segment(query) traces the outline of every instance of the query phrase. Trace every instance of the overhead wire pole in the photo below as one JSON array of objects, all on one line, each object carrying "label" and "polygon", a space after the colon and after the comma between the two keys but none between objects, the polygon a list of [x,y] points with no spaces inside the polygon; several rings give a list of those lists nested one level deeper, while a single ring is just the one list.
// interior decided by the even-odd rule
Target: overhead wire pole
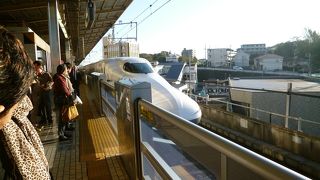
[{"label": "overhead wire pole", "polygon": [[[167,0],[166,2],[159,7],[154,11],[152,12],[138,23],[137,24],[136,26],[140,25],[142,23],[148,18],[160,9],[169,2],[172,0]],[[133,28],[132,28],[124,34],[120,39],[129,33]],[[154,3],[158,1],[159,0],[156,0]],[[151,4],[150,7],[152,6]]]},{"label": "overhead wire pole", "polygon": [[[112,34],[112,41],[115,41],[115,39],[119,39],[119,43],[122,39],[135,39],[137,41],[138,32],[137,34],[138,25],[142,23],[143,22],[157,11],[160,9],[169,2],[172,0],[168,0],[164,3],[154,11],[149,14],[149,15],[142,19],[143,20],[139,22],[139,23],[131,21],[127,23],[122,23],[122,22],[118,24],[114,24]],[[115,25],[127,25],[130,24],[131,26],[131,28],[119,38],[116,38],[115,36],[114,29]],[[135,37],[130,37],[124,38],[124,36],[125,36],[130,32],[131,32],[134,27],[132,27],[133,22],[135,24],[136,34],[135,32]],[[152,5],[156,3],[159,0],[155,0],[152,4],[136,17],[134,18],[136,19],[141,15],[148,9],[152,7]],[[122,28],[121,31],[124,29],[126,28]],[[119,32],[118,30],[117,35]]]},{"label": "overhead wire pole", "polygon": [[135,24],[136,33],[135,34],[136,36],[135,37],[131,37],[123,38],[124,36],[130,32],[133,28],[131,26],[131,29],[121,37],[119,38],[115,38],[114,36],[114,32],[113,35],[113,40],[116,39],[121,39],[119,40],[124,39],[135,39],[137,42],[137,31],[138,23],[136,22],[131,22],[133,21],[126,23],[122,23],[114,24],[114,26],[117,25],[123,25],[132,24],[130,25]]},{"label": "overhead wire pole", "polygon": [[[151,4],[138,15],[132,20],[129,22],[133,22],[144,13],[155,4],[158,0],[156,0]],[[117,34],[123,30],[125,29],[125,27],[121,29],[117,32]]]}]

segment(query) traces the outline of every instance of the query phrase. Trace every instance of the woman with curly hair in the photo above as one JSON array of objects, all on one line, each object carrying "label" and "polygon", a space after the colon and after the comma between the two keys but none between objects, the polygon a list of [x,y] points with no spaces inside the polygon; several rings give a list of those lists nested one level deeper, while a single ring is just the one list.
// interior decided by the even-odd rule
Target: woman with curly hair
[{"label": "woman with curly hair", "polygon": [[50,179],[49,167],[45,155],[43,146],[37,133],[33,126],[27,118],[29,111],[33,108],[30,99],[26,95],[30,86],[34,79],[33,63],[27,54],[21,42],[4,28],[0,25],[0,156],[2,167],[5,172],[3,179]]}]

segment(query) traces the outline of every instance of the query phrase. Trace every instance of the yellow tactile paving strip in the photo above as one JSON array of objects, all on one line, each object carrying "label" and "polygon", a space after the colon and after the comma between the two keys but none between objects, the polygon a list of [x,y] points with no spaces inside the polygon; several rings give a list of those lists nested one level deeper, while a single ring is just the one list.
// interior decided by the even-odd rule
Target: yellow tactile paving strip
[{"label": "yellow tactile paving strip", "polygon": [[116,138],[111,134],[113,133],[109,126],[108,125],[107,120],[104,118],[99,118],[95,119],[90,119],[87,121],[89,133],[91,134],[93,141],[93,147],[95,152],[96,158],[97,159],[99,159],[107,157],[111,157],[119,154],[119,148],[116,141],[114,139]]},{"label": "yellow tactile paving strip", "polygon": [[125,171],[121,160],[119,156],[119,146],[117,141],[109,124],[107,119],[105,117],[101,117],[97,112],[98,112],[96,108],[97,106],[93,100],[92,94],[88,93],[89,91],[85,86],[81,86],[82,94],[86,94],[88,96],[82,97],[83,103],[82,109],[83,111],[82,119],[80,122],[80,160],[87,162],[88,175],[88,179],[129,179]]}]

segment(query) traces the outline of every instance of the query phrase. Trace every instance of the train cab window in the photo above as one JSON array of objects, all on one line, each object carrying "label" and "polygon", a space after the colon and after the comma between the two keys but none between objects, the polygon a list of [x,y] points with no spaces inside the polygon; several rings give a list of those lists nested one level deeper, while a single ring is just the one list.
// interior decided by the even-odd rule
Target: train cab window
[{"label": "train cab window", "polygon": [[152,73],[153,71],[153,70],[148,64],[144,63],[130,63],[128,62],[124,64],[123,69],[128,72],[133,73]]}]

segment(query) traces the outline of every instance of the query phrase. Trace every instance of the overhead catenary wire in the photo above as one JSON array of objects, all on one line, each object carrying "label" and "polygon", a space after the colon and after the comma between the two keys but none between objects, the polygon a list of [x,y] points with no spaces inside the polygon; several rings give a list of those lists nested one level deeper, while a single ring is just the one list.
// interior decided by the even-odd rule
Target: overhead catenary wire
[{"label": "overhead catenary wire", "polygon": [[151,4],[150,4],[148,8],[147,8],[141,13],[132,20],[133,21],[134,21],[146,11],[152,7],[158,0],[156,0]]},{"label": "overhead catenary wire", "polygon": [[167,0],[167,1],[154,11],[152,12],[140,22],[137,24],[139,25],[152,15],[164,6],[172,0]]},{"label": "overhead catenary wire", "polygon": [[[129,22],[133,22],[139,17],[143,14],[155,4],[158,0],[156,0],[146,8],[138,15],[133,19]],[[126,26],[119,30],[118,31],[116,34],[118,34],[128,26],[127,24]]]},{"label": "overhead catenary wire", "polygon": [[[172,0],[167,0],[166,2],[162,4],[162,5],[152,12],[141,21],[137,23],[137,26],[141,24],[142,23],[156,12],[159,10],[171,1]],[[121,39],[136,27],[131,27],[125,34],[120,37],[120,39]],[[157,0],[154,2],[159,1]]]}]

